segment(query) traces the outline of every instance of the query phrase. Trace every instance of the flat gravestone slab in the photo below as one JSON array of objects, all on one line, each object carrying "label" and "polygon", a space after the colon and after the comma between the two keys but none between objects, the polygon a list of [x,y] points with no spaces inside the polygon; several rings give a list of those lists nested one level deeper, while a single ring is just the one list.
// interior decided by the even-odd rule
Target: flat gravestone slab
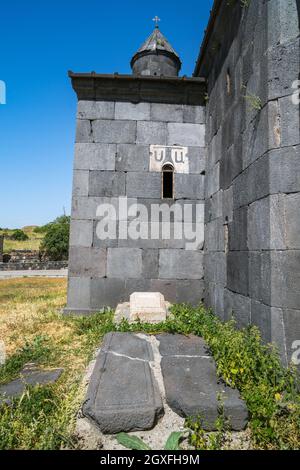
[{"label": "flat gravestone slab", "polygon": [[20,378],[14,380],[6,384],[0,386],[0,405],[4,403],[10,404],[12,399],[20,397],[26,389],[26,386],[44,385],[48,385],[56,382],[59,378],[63,372],[63,369],[47,370],[42,370],[35,368],[30,369],[24,369],[20,374]]},{"label": "flat gravestone slab", "polygon": [[153,357],[151,347],[147,341],[132,334],[122,333],[109,333],[104,337],[103,344],[94,369],[83,408],[83,414],[94,422],[104,434],[112,434],[116,433],[151,429],[155,424],[157,419],[163,412],[163,407],[159,391],[149,364]]},{"label": "flat gravestone slab", "polygon": [[162,356],[178,355],[199,356],[209,356],[209,349],[206,343],[203,339],[199,337],[194,335],[186,336],[178,334],[162,334],[156,336],[157,340],[159,341],[160,345],[159,349]]},{"label": "flat gravestone slab", "polygon": [[106,353],[110,353],[119,354],[123,356],[135,359],[139,359],[145,361],[153,361],[153,354],[152,349],[149,343],[145,340],[136,336],[131,333],[110,333],[106,335],[101,348],[101,352]]},{"label": "flat gravestone slab", "polygon": [[145,322],[162,322],[166,320],[167,316],[167,310],[164,297],[161,293],[157,292],[136,292],[130,295],[130,321],[134,321],[138,319]]},{"label": "flat gravestone slab", "polygon": [[[182,337],[182,339],[172,335],[160,335],[157,337],[160,342],[159,350],[162,356],[161,367],[166,393],[166,400],[171,409],[182,417],[201,417],[203,428],[208,431],[212,431],[216,429],[216,422],[219,407],[223,402],[225,418],[228,418],[231,429],[237,431],[243,430],[247,426],[248,414],[245,403],[241,399],[237,390],[234,390],[220,383],[217,377],[215,363],[212,357],[204,357],[203,352],[208,349],[203,340],[194,337],[190,338]],[[199,355],[195,355],[197,348],[199,348]],[[221,401],[217,400],[220,395]]]}]

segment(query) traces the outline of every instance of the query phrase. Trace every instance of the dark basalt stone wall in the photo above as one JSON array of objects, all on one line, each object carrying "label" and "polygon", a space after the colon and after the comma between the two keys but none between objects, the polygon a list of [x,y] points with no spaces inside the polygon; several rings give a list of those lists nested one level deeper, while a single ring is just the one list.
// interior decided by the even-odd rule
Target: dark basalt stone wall
[{"label": "dark basalt stone wall", "polygon": [[242,8],[241,1],[215,2],[218,13],[210,25],[195,74],[207,78],[208,94],[206,121],[206,140],[208,151],[205,203],[205,277],[206,301],[221,318],[229,319],[233,313],[239,326],[254,324],[260,328],[264,340],[278,344],[284,364],[291,360],[300,339],[300,164],[299,105],[295,99],[295,82],[299,77],[299,0],[252,0]]}]

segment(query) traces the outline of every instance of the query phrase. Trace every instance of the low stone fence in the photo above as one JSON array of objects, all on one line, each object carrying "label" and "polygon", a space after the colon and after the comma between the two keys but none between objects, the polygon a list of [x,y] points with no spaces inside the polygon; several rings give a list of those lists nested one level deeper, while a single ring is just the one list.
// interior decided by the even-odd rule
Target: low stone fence
[{"label": "low stone fence", "polygon": [[0,262],[0,271],[12,271],[35,270],[55,270],[64,269],[68,267],[68,261],[47,261],[31,260],[27,260],[22,262],[23,261],[16,262],[16,261],[4,263],[5,262]]},{"label": "low stone fence", "polygon": [[41,261],[41,257],[39,251],[29,250],[11,250],[10,254],[5,254],[3,257],[3,261],[6,262],[18,262],[37,261]]}]

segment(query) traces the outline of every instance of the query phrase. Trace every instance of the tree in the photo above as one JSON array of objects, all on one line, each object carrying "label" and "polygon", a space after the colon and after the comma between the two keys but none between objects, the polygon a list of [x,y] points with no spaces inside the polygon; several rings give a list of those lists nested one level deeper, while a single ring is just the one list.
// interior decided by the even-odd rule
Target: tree
[{"label": "tree", "polygon": [[40,249],[43,256],[55,261],[67,260],[68,258],[69,241],[70,223],[70,217],[66,216],[63,216],[58,218],[54,221],[47,225],[47,230]]},{"label": "tree", "polygon": [[28,235],[22,230],[20,229],[16,229],[12,234],[10,238],[13,240],[20,241],[25,241],[29,239]]}]

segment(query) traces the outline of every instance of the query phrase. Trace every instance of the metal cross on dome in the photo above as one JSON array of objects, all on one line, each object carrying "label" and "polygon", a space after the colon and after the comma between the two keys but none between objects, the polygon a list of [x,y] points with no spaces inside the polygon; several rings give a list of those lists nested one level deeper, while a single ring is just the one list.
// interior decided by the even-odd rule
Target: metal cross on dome
[{"label": "metal cross on dome", "polygon": [[158,28],[159,27],[158,24],[161,20],[158,16],[155,16],[152,21],[156,22],[155,23],[155,27]]}]

